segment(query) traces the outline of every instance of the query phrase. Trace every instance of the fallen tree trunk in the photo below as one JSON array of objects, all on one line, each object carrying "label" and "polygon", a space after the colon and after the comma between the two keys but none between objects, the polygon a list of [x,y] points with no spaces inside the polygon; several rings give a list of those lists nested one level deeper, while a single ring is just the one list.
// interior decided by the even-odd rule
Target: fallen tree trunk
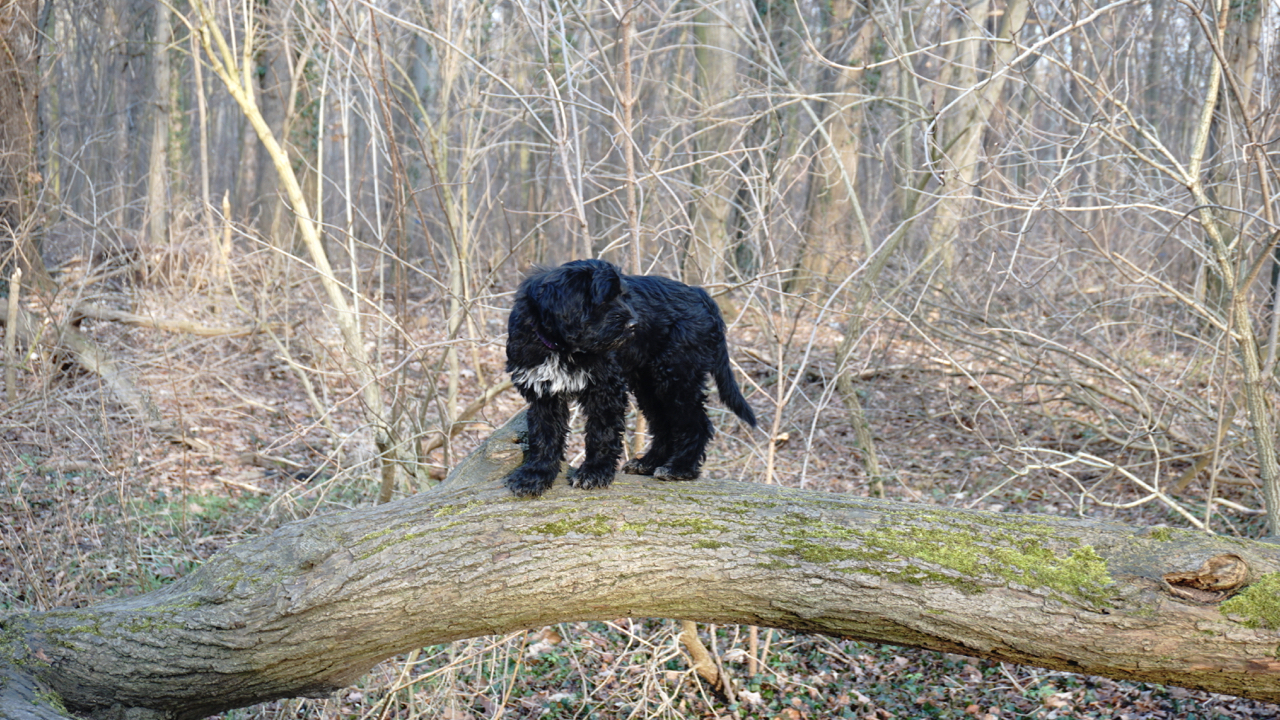
[{"label": "fallen tree trunk", "polygon": [[152,594],[81,608],[0,617],[0,714],[7,718],[64,717],[59,705],[95,717],[194,718],[279,697],[322,695],[344,687],[387,656],[426,645],[567,621],[653,616],[761,625],[933,649],[1075,672],[1177,685],[1271,701],[1280,700],[1275,574],[1280,568],[1280,547],[1165,528],[1144,530],[1078,519],[964,511],[735,482],[664,483],[624,475],[607,491],[585,492],[558,485],[540,499],[516,499],[499,481],[521,459],[517,420],[502,428],[437,488],[396,502],[304,520],[225,550],[188,577]]}]

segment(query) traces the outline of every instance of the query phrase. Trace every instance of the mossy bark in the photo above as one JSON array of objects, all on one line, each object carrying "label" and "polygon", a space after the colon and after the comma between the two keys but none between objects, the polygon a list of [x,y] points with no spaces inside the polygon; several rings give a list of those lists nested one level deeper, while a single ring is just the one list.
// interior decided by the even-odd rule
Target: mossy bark
[{"label": "mossy bark", "polygon": [[[520,418],[499,431],[440,487],[396,502],[300,521],[222,552],[189,576],[155,593],[81,608],[0,617],[0,677],[8,676],[8,692],[32,679],[45,685],[38,697],[95,717],[194,718],[279,697],[324,694],[348,684],[387,656],[426,645],[567,621],[649,616],[761,625],[947,651],[1085,673],[1184,686],[1272,701],[1280,700],[1280,638],[1269,628],[1267,603],[1238,603],[1237,616],[1173,592],[1163,574],[1193,571],[1209,558],[1229,555],[1246,564],[1245,585],[1280,571],[1280,547],[1168,529],[1153,532],[1077,519],[954,510],[737,482],[664,483],[622,475],[608,491],[577,491],[560,483],[541,499],[514,499],[500,480],[520,459]],[[28,700],[20,709],[0,692],[0,716],[39,717]]]}]

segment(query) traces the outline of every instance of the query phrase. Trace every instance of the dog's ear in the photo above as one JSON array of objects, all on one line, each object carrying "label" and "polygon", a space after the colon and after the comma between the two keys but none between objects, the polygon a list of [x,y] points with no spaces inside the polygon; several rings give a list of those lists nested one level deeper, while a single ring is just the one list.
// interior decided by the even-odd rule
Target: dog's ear
[{"label": "dog's ear", "polygon": [[618,269],[612,265],[606,264],[602,267],[597,267],[594,272],[591,287],[592,301],[595,306],[602,306],[612,301],[621,291],[622,281]]},{"label": "dog's ear", "polygon": [[551,274],[549,270],[535,266],[535,272],[524,279],[517,290],[513,309],[533,323],[535,327],[547,328],[549,320],[547,308],[554,307],[554,289],[548,279]]}]

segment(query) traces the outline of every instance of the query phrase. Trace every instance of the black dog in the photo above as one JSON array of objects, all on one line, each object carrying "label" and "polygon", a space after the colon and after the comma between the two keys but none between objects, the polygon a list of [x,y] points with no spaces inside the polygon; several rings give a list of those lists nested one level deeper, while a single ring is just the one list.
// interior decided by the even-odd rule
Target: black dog
[{"label": "black dog", "polygon": [[506,486],[518,496],[538,496],[550,488],[564,458],[570,415],[570,401],[576,399],[586,414],[585,461],[571,476],[570,485],[580,488],[607,487],[612,481],[621,455],[628,387],[647,419],[654,440],[645,455],[627,463],[623,471],[668,480],[695,480],[714,429],[706,413],[704,384],[708,373],[715,379],[720,398],[740,419],[755,427],[756,421],[732,374],[727,353],[724,322],[715,303],[704,290],[658,276],[623,276],[613,264],[598,260],[578,260],[528,276],[518,288],[508,324],[507,369],[515,386],[529,403],[526,462],[506,478]]}]

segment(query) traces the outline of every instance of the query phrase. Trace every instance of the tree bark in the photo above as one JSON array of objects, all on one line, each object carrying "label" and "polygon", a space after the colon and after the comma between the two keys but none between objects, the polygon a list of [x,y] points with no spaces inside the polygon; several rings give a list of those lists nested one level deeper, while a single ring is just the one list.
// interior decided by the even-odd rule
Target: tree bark
[{"label": "tree bark", "polygon": [[15,257],[30,286],[41,292],[51,290],[54,284],[45,266],[35,237],[39,221],[35,211],[37,191],[42,182],[37,155],[39,91],[40,37],[38,30],[39,0],[12,0],[0,4],[0,274],[7,278],[12,270],[4,268],[8,258]]},{"label": "tree bark", "polygon": [[[868,56],[876,24],[868,15],[856,33],[850,33],[857,5],[851,0],[838,0],[831,3],[826,27],[827,45],[837,52],[837,61],[846,65],[843,69],[824,68],[821,90],[828,99],[823,119],[828,132],[814,134],[814,159],[811,167],[804,229],[797,252],[796,268],[787,288],[794,292],[804,292],[814,285],[833,281],[850,272],[856,246],[850,239],[858,235],[850,208],[858,181],[864,110],[857,106],[863,71],[860,66]],[[865,255],[870,256],[875,248],[863,246]]]},{"label": "tree bark", "polygon": [[945,175],[946,186],[939,191],[940,196],[929,232],[928,253],[938,270],[935,280],[936,287],[946,287],[953,275],[957,232],[964,220],[977,178],[983,137],[989,120],[1001,102],[1011,59],[1017,55],[1015,40],[1025,21],[1029,7],[1028,0],[1010,0],[1002,15],[996,44],[991,53],[991,65],[988,75],[979,83],[976,78],[980,48],[978,38],[979,28],[984,27],[991,11],[990,0],[977,0],[966,8],[967,22],[956,32],[975,36],[961,41],[956,50],[956,68],[952,81],[953,87],[961,88],[960,95],[941,109],[937,121],[947,134],[938,140],[939,168]]},{"label": "tree bark", "polygon": [[735,0],[707,3],[700,12],[694,28],[696,95],[699,105],[699,117],[692,145],[698,160],[691,170],[690,234],[682,262],[684,281],[696,284],[713,284],[723,278],[723,265],[729,241],[732,200],[737,184],[734,169],[741,157],[733,151],[740,150],[739,129],[736,123],[726,119],[740,115],[742,111],[733,105],[740,41],[736,28],[747,26],[746,5]]},{"label": "tree bark", "polygon": [[194,718],[279,697],[323,695],[347,685],[389,655],[431,644],[555,623],[633,616],[763,625],[958,653],[1061,670],[1188,687],[1270,701],[1280,700],[1275,601],[1280,546],[1164,528],[1144,530],[1081,519],[954,510],[738,482],[667,483],[621,475],[610,490],[584,493],[560,483],[541,499],[517,499],[500,482],[521,459],[522,416],[516,416],[433,490],[387,504],[299,521],[221,552],[191,575],[154,593],[83,608],[0,616],[0,714],[7,718],[63,717],[58,705],[91,717]]},{"label": "tree bark", "polygon": [[169,9],[165,0],[157,0],[154,4],[153,73],[152,134],[148,165],[147,211],[146,216],[148,240],[156,249],[167,244],[169,235],[169,155],[171,76],[171,67],[169,57],[169,46],[172,41],[172,23]]}]

